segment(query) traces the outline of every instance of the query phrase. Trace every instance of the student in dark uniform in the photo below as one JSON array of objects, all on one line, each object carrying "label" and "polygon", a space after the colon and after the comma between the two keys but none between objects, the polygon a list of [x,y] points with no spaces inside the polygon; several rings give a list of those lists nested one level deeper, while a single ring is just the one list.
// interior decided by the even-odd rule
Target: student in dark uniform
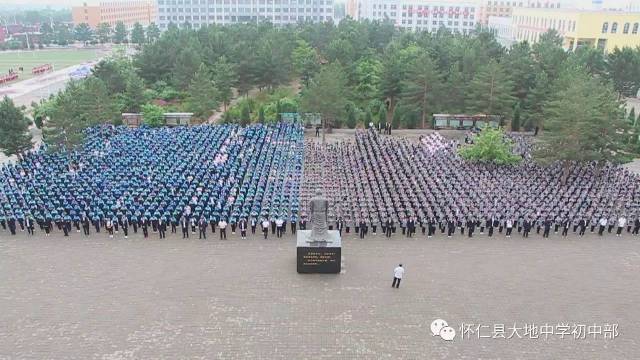
[{"label": "student in dark uniform", "polygon": [[90,235],[90,222],[89,217],[85,214],[84,216],[83,214],[81,221],[84,235],[86,236]]},{"label": "student in dark uniform", "polygon": [[238,224],[238,227],[240,231],[241,237],[242,239],[246,239],[247,231],[247,222],[246,218],[241,218]]},{"label": "student in dark uniform", "polygon": [[128,238],[129,223],[129,219],[125,216],[123,216],[121,221],[121,225],[124,235],[125,238]]},{"label": "student in dark uniform", "polygon": [[158,228],[159,238],[162,239],[166,238],[167,222],[166,218],[163,216],[158,219]]},{"label": "student in dark uniform", "polygon": [[180,222],[182,233],[182,238],[189,238],[189,222],[186,216],[183,215],[181,218]]},{"label": "student in dark uniform", "polygon": [[206,239],[206,232],[209,225],[203,216],[201,217],[200,218],[198,223],[199,235],[199,239]]}]

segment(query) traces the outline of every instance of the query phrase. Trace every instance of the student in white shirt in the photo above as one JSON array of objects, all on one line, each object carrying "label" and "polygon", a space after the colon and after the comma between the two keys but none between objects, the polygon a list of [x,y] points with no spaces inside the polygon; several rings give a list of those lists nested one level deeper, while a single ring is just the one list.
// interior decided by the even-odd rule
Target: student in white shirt
[{"label": "student in white shirt", "polygon": [[616,236],[621,236],[621,233],[624,227],[626,226],[627,220],[624,216],[623,214],[618,220],[618,227],[616,232]]},{"label": "student in white shirt", "polygon": [[399,288],[400,283],[405,271],[405,270],[402,265],[403,264],[399,264],[399,266],[394,269],[394,277],[392,285],[392,287]]},{"label": "student in white shirt", "polygon": [[283,219],[279,217],[279,218],[276,219],[275,224],[276,222],[277,236],[279,238],[281,238],[283,233],[283,227],[284,223]]},{"label": "student in white shirt", "polygon": [[227,221],[226,223],[225,219],[222,219],[218,222],[218,226],[220,230],[220,238],[221,240],[224,239],[226,240],[226,231]]},{"label": "student in white shirt", "polygon": [[608,221],[606,217],[604,215],[599,221],[599,228],[598,235],[601,236],[602,236],[605,229],[607,225]]}]

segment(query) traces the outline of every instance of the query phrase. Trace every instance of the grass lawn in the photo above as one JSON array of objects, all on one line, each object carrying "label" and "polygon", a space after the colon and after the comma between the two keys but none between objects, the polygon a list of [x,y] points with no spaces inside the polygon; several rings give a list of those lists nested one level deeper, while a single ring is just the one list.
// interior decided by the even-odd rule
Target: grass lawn
[{"label": "grass lawn", "polygon": [[31,70],[33,67],[49,63],[53,65],[55,71],[70,66],[96,59],[101,55],[102,51],[95,49],[56,49],[54,50],[42,50],[11,52],[0,52],[0,74],[6,74],[10,68],[17,70],[21,65],[24,69],[24,73],[20,74],[19,80],[24,80],[32,77]]}]

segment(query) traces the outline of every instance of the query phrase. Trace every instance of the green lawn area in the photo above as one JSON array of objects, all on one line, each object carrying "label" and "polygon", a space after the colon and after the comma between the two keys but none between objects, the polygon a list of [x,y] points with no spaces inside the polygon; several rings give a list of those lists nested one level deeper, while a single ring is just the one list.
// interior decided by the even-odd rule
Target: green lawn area
[{"label": "green lawn area", "polygon": [[31,70],[33,67],[49,63],[53,65],[55,71],[70,66],[78,64],[98,58],[103,52],[98,49],[58,49],[54,50],[42,50],[11,52],[0,52],[0,74],[6,74],[10,68],[17,70],[21,65],[25,70],[20,76],[19,80],[24,80],[32,77]]}]

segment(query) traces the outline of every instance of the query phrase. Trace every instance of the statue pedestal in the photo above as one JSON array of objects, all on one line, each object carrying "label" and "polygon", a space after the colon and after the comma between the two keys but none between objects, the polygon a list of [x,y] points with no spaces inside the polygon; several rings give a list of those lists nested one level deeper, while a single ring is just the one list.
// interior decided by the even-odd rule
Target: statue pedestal
[{"label": "statue pedestal", "polygon": [[339,273],[341,270],[341,240],[339,231],[335,230],[328,231],[327,241],[318,241],[310,242],[309,237],[312,230],[297,230],[297,273]]}]

